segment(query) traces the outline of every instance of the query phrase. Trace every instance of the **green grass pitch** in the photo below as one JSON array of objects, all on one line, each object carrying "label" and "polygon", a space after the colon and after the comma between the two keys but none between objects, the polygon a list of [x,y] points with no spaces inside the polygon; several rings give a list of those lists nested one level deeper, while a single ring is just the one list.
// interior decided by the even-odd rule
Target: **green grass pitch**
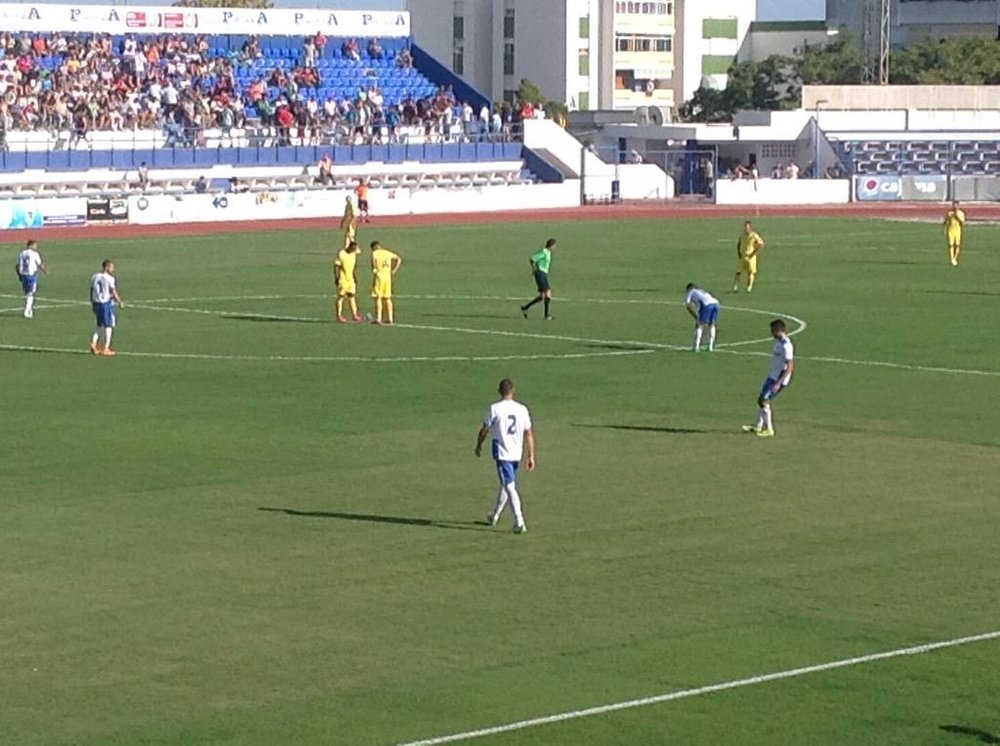
[{"label": "green grass pitch", "polygon": [[[362,242],[378,239],[401,252],[396,328],[332,324],[330,255],[338,233],[283,230],[170,239],[40,241],[49,268],[33,321],[19,317],[20,291],[11,275],[0,299],[0,386],[5,393],[0,486],[0,743],[20,744],[392,744],[445,735],[1000,629],[1000,419],[1000,227],[972,225],[961,266],[952,269],[936,224],[868,220],[764,218],[756,224],[768,241],[755,293],[730,295],[739,220],[657,220],[361,229]],[[993,640],[485,737],[482,744],[969,744],[1000,739],[1000,642]],[[473,457],[476,430],[501,376],[511,376],[536,419],[539,468],[519,478],[530,533],[480,526],[496,490],[490,463]],[[770,353],[767,322],[775,316],[802,320],[793,385],[775,404],[776,438],[764,440],[738,432],[751,419]],[[113,360],[85,354],[92,326],[86,285],[106,255],[116,260],[123,298]],[[679,302],[689,280],[722,298],[719,352],[687,353],[692,324]],[[534,294],[526,258],[550,235],[559,239],[552,270],[555,320],[522,319],[516,305]]]}]

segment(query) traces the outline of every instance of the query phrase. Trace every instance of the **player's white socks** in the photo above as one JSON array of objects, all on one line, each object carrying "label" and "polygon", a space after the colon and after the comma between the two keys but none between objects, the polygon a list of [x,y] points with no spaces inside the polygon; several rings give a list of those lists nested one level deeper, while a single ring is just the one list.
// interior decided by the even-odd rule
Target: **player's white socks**
[{"label": "player's white socks", "polygon": [[700,347],[702,338],[703,330],[701,326],[696,326],[694,333],[694,338],[693,347],[694,351],[698,351]]},{"label": "player's white socks", "polygon": [[763,409],[764,419],[764,429],[769,431],[773,430],[772,413],[770,406],[766,405]]},{"label": "player's white socks", "polygon": [[509,483],[505,488],[510,500],[511,507],[515,518],[515,525],[522,528],[525,524],[522,512],[520,497],[514,483]]},{"label": "player's white socks", "polygon": [[24,311],[25,315],[30,316],[33,312],[34,294],[28,294],[25,298],[25,302]]},{"label": "player's white socks", "polygon": [[106,349],[111,348],[111,340],[113,331],[113,327],[106,327],[103,329],[104,335],[104,345]]},{"label": "player's white socks", "polygon": [[91,341],[92,345],[96,346],[99,340],[100,332],[100,327],[92,334]]},{"label": "player's white socks", "polygon": [[716,337],[716,327],[713,325],[709,327],[709,332],[708,347],[709,351],[715,350],[714,349]]},{"label": "player's white socks", "polygon": [[493,517],[494,524],[498,519],[507,502],[507,494],[505,486],[501,485],[498,490],[498,492],[494,507],[491,513]]},{"label": "player's white socks", "polygon": [[763,429],[766,421],[767,421],[767,411],[762,406],[759,410],[755,426],[757,430]]}]

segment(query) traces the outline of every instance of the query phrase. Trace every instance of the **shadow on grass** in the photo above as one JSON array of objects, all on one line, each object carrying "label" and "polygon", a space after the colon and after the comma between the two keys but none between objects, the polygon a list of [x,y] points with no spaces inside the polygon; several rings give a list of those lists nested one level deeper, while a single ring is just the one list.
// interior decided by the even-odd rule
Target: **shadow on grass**
[{"label": "shadow on grass", "polygon": [[474,531],[487,531],[495,533],[484,521],[446,521],[422,518],[326,511],[303,511],[289,508],[259,507],[258,511],[281,513],[292,516],[301,517],[320,518],[377,523],[431,527],[444,529]]},{"label": "shadow on grass", "polygon": [[583,347],[591,349],[619,350],[637,352],[654,352],[660,349],[639,344],[617,343],[612,343],[592,343],[582,344]]},{"label": "shadow on grass", "polygon": [[705,429],[682,428],[658,426],[627,425],[615,424],[585,424],[573,423],[572,427],[607,429],[642,432],[650,432],[672,434],[701,434],[711,432]]},{"label": "shadow on grass", "polygon": [[312,324],[329,322],[319,319],[313,319],[263,314],[220,314],[221,318],[232,320],[271,323],[307,323]]},{"label": "shadow on grass", "polygon": [[940,730],[957,735],[961,735],[968,736],[977,740],[981,743],[988,744],[1000,744],[1000,737],[978,729],[960,725],[950,724],[940,726]]}]

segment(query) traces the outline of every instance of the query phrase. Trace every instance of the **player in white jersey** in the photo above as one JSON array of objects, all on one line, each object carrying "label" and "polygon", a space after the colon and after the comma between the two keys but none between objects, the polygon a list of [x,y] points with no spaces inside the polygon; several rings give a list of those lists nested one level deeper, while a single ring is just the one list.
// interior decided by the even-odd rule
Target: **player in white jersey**
[{"label": "player in white jersey", "polygon": [[488,435],[492,434],[492,452],[499,480],[499,487],[495,505],[486,518],[489,525],[496,525],[502,511],[509,499],[514,516],[516,533],[524,533],[526,529],[520,498],[515,482],[518,467],[523,458],[527,472],[535,468],[535,442],[529,410],[522,404],[514,400],[515,390],[513,382],[506,378],[501,380],[499,386],[500,400],[490,405],[478,434],[475,452],[477,457],[481,455],[483,443]]},{"label": "player in white jersey", "polygon": [[46,266],[37,249],[37,240],[28,240],[25,248],[18,255],[15,267],[24,295],[23,316],[28,319],[33,318],[33,308],[38,282],[38,271],[48,274]]},{"label": "player in white jersey", "polygon": [[[96,327],[89,346],[91,353],[96,355],[111,356],[116,354],[111,345],[112,334],[116,324],[115,307],[125,307],[118,292],[115,274],[115,263],[111,260],[105,260],[102,264],[101,272],[94,274],[91,279],[90,290],[90,298],[96,321]],[[103,339],[103,348],[97,345]]]},{"label": "player in white jersey", "polygon": [[713,351],[716,338],[716,324],[720,308],[719,300],[706,291],[696,286],[692,283],[688,283],[684,300],[685,307],[689,313],[695,320],[693,347],[694,352],[700,351],[701,343],[704,329],[708,327],[708,351]]},{"label": "player in white jersey", "polygon": [[775,340],[773,347],[769,373],[761,389],[758,399],[759,412],[755,425],[743,425],[743,432],[753,433],[762,437],[774,436],[771,402],[789,385],[794,369],[794,351],[792,342],[786,331],[785,323],[777,318],[770,323],[771,334]]}]

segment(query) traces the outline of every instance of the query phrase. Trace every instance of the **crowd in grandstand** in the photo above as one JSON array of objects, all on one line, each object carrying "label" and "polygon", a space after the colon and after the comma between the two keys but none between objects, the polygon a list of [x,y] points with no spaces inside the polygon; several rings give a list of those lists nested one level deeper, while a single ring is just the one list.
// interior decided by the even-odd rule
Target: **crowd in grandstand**
[{"label": "crowd in grandstand", "polygon": [[[396,142],[402,127],[419,129],[429,141],[507,134],[521,113],[504,106],[474,110],[445,87],[428,97],[407,96],[388,106],[376,83],[360,87],[353,98],[311,95],[323,83],[317,61],[323,54],[328,40],[320,34],[304,39],[300,55],[288,66],[265,67],[247,87],[239,84],[236,70],[263,57],[258,40],[250,36],[240,47],[219,55],[206,36],[125,36],[116,42],[108,34],[28,34],[0,32],[0,133],[17,130],[70,131],[70,147],[79,146],[95,131],[164,130],[167,145],[197,145],[204,129],[220,129],[223,137],[249,125],[272,129],[279,144],[319,145],[327,143]],[[378,38],[366,42],[348,38],[343,44],[341,55],[364,65],[364,59],[381,60],[383,51]],[[403,68],[413,65],[412,54],[405,48],[395,54],[395,64]]]}]

